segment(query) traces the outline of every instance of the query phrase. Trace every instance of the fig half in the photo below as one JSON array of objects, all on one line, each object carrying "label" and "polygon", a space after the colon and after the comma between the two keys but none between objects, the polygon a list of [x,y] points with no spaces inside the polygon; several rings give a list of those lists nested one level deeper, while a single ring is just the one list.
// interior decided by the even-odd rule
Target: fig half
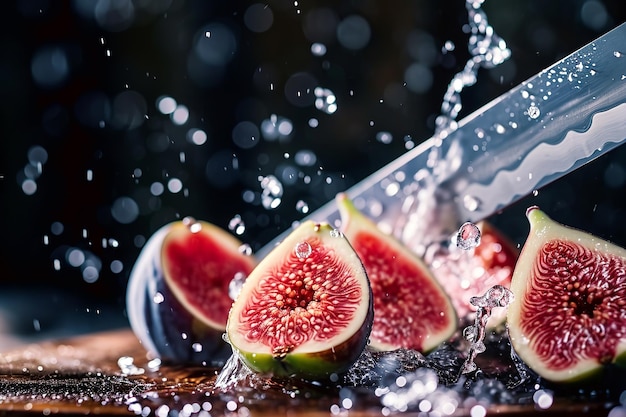
[{"label": "fig half", "polygon": [[509,305],[507,317],[511,344],[518,355],[530,368],[545,379],[557,382],[573,382],[600,371],[606,364],[623,360],[626,350],[626,250],[585,232],[564,226],[553,221],[537,207],[528,208],[526,214],[530,224],[530,233],[523,247],[512,278],[511,287],[516,299]]},{"label": "fig half", "polygon": [[260,262],[248,277],[230,312],[227,327],[227,334],[233,349],[247,366],[258,372],[281,377],[299,377],[305,379],[327,378],[332,374],[342,374],[358,359],[364,348],[370,332],[373,313],[371,291],[367,275],[360,260],[345,237],[331,226],[308,221],[303,223],[294,230]]},{"label": "fig half", "polygon": [[342,230],[363,262],[371,283],[374,299],[374,307],[375,315],[369,344],[373,349],[385,351],[406,348],[428,352],[452,336],[457,326],[457,317],[450,299],[424,262],[399,241],[379,230],[375,223],[361,213],[357,209],[345,194],[341,193],[337,196],[342,222]]},{"label": "fig half", "polygon": [[228,289],[232,278],[249,275],[256,263],[253,258],[239,251],[242,243],[226,231],[212,224],[190,218],[165,225],[150,238],[142,250],[131,272],[128,284],[126,304],[131,327],[141,342],[151,354],[175,362],[186,362],[199,364],[222,365],[232,351],[222,338],[225,331],[228,312],[232,303]]}]

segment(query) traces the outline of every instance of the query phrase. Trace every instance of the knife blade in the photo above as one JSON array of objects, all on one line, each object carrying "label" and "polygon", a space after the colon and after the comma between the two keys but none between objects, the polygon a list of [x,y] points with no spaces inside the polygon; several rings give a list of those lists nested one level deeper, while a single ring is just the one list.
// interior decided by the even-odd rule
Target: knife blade
[{"label": "knife blade", "polygon": [[[464,221],[477,222],[622,144],[626,139],[626,22],[554,64],[462,119],[455,130],[432,137],[345,191],[355,204],[382,227],[407,242],[436,224],[457,226]],[[323,221],[339,226],[338,206],[332,200],[304,218]],[[287,230],[256,252],[259,258],[265,255],[290,231]],[[451,232],[443,225],[438,235]],[[433,164],[433,155],[438,156]]]}]

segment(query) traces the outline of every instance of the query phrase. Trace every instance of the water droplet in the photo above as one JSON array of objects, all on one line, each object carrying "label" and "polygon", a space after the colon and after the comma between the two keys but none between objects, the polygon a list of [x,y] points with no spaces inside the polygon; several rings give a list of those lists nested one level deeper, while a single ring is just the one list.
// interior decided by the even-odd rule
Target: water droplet
[{"label": "water droplet", "polygon": [[320,87],[316,87],[314,90],[315,98],[315,107],[320,110],[328,114],[332,114],[336,112],[338,107],[336,101],[336,97],[334,93],[329,89]]},{"label": "water droplet", "polygon": [[237,214],[229,221],[228,228],[236,234],[241,235],[245,232],[246,228],[245,224],[243,220],[240,215]]},{"label": "water droplet", "polygon": [[229,284],[228,291],[229,297],[234,301],[239,295],[247,277],[243,272],[237,272],[232,279]]},{"label": "water droplet", "polygon": [[393,136],[391,133],[386,131],[381,131],[383,132],[378,132],[376,135],[376,140],[381,143],[386,144],[390,144],[393,140]]},{"label": "water droplet", "polygon": [[533,105],[532,105],[528,107],[527,112],[528,116],[532,119],[537,119],[540,115],[541,114],[540,110],[537,106]]},{"label": "water droplet", "polygon": [[309,211],[310,210],[308,204],[302,200],[298,200],[298,201],[296,204],[296,210],[301,213],[303,214],[307,214]]},{"label": "water droplet", "polygon": [[247,243],[243,243],[238,249],[239,252],[245,255],[250,256],[252,255],[253,251],[252,252],[252,247]]},{"label": "water droplet", "polygon": [[300,259],[304,259],[308,257],[312,253],[312,249],[311,245],[307,242],[301,242],[297,244],[295,248],[295,252],[296,256]]},{"label": "water droplet", "polygon": [[202,229],[202,225],[200,222],[196,221],[196,219],[188,216],[183,219],[183,224],[188,228],[190,232],[195,234],[196,233],[200,232]]},{"label": "water droplet", "polygon": [[464,250],[469,250],[474,248],[479,245],[481,237],[481,233],[479,228],[474,224],[470,222],[466,222],[460,227],[456,236],[456,246]]},{"label": "water droplet", "polygon": [[272,175],[267,176],[258,178],[262,189],[261,202],[264,208],[269,209],[273,209],[277,208],[280,204],[282,200],[283,190],[283,185],[276,177]]},{"label": "water droplet", "polygon": [[160,292],[156,292],[154,296],[153,297],[153,302],[156,304],[160,304],[160,303],[164,302],[165,299],[163,294]]},{"label": "water droplet", "polygon": [[342,237],[343,235],[341,231],[337,229],[334,229],[329,232],[330,236],[334,238]]},{"label": "water droplet", "polygon": [[465,195],[463,198],[463,204],[466,209],[471,212],[477,211],[480,205],[480,201],[477,197],[469,195]]},{"label": "water droplet", "polygon": [[192,344],[192,349],[197,353],[201,352],[203,349],[203,348],[202,344],[196,342]]},{"label": "water droplet", "polygon": [[147,365],[150,371],[154,372],[158,371],[162,363],[160,358],[154,358],[147,363]]},{"label": "water droplet", "polygon": [[118,359],[117,363],[120,369],[124,375],[140,375],[146,371],[142,368],[137,367],[134,363],[134,358],[127,356],[123,356]]},{"label": "water droplet", "polygon": [[311,53],[315,56],[322,56],[326,54],[327,50],[326,46],[322,43],[316,42],[311,45]]},{"label": "water droplet", "polygon": [[619,58],[623,56],[623,54],[622,53],[618,51],[614,51],[614,53],[613,53],[615,57]]},{"label": "water droplet", "polygon": [[533,400],[537,406],[541,409],[547,409],[551,407],[553,403],[553,393],[545,389],[541,389],[536,391],[533,395]]}]

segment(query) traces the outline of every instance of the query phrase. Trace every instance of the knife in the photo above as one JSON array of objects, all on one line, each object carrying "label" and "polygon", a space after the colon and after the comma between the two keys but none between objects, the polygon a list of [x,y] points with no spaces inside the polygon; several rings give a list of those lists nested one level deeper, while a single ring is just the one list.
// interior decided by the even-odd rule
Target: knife
[{"label": "knife", "polygon": [[[626,141],[626,22],[534,76],[462,119],[456,129],[432,137],[347,190],[347,196],[384,230],[396,236],[419,252],[419,246],[441,238],[465,221],[478,222],[538,189],[608,152]],[[340,225],[338,207],[332,200],[304,218],[328,222],[336,227]],[[258,257],[263,257],[288,234],[287,230],[256,252]],[[421,242],[416,246],[415,241],[418,237]]]}]

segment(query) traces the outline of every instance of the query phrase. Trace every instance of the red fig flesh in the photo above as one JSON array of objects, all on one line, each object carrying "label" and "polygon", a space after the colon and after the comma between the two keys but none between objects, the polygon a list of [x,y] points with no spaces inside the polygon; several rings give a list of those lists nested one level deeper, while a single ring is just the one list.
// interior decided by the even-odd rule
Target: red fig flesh
[{"label": "red fig flesh", "polygon": [[574,381],[601,370],[605,364],[618,361],[626,354],[626,250],[589,234],[556,223],[535,206],[527,210],[530,227],[530,232],[515,269],[511,285],[516,300],[509,306],[507,317],[510,339],[513,347],[521,359],[540,376],[553,381]]},{"label": "red fig flesh", "polygon": [[424,352],[430,351],[453,334],[457,325],[457,317],[449,298],[423,261],[396,239],[384,233],[369,219],[359,212],[345,194],[339,194],[337,198],[342,220],[342,231],[350,241],[363,263],[370,279],[374,298],[374,321],[369,345],[376,350],[393,350],[401,348],[409,348]]},{"label": "red fig flesh", "polygon": [[162,248],[162,256],[164,275],[166,282],[179,301],[181,301],[192,314],[206,325],[224,331],[232,302],[228,290],[231,280],[239,274],[248,275],[253,269],[255,265],[253,258],[240,252],[241,242],[227,232],[216,226],[205,222],[196,222],[186,225],[181,222],[173,225],[164,240]]},{"label": "red fig flesh", "polygon": [[307,378],[324,378],[332,374],[345,372],[358,358],[365,346],[370,332],[372,317],[371,292],[366,273],[359,258],[343,235],[326,224],[316,224],[308,220],[297,228],[266,257],[258,265],[248,277],[230,312],[227,327],[227,334],[233,349],[252,370],[279,376],[295,376]]}]

